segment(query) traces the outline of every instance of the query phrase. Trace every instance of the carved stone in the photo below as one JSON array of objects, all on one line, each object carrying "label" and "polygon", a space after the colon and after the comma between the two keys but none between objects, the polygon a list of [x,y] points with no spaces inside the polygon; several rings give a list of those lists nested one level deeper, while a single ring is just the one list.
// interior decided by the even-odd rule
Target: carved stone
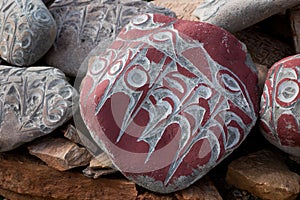
[{"label": "carved stone", "polygon": [[235,32],[251,26],[252,25],[265,19],[277,13],[284,11],[289,8],[293,7],[299,4],[299,0],[261,0],[205,0],[204,4],[200,4],[198,8],[193,13],[196,17],[200,18],[201,21],[213,24],[221,27],[231,32]]},{"label": "carved stone", "polygon": [[293,55],[294,52],[292,48],[287,44],[281,41],[276,38],[269,35],[250,28],[251,29],[246,29],[238,32],[234,34],[236,37],[246,45],[250,55],[254,62],[262,65],[266,65],[269,68],[276,62],[288,56]]},{"label": "carved stone", "polygon": [[81,64],[91,50],[98,45],[102,48],[103,52],[117,35],[120,31],[129,21],[134,15],[145,13],[160,13],[172,16],[176,15],[168,10],[140,0],[70,0],[66,1],[56,0],[49,8],[58,26],[57,36],[54,47],[49,52],[46,57],[46,61],[50,66],[54,66],[59,68],[67,74],[71,76],[76,76]]},{"label": "carved stone", "polygon": [[274,64],[268,73],[264,88],[263,94],[261,99],[260,122],[262,132],[266,139],[274,145],[284,151],[296,157],[300,157],[300,54],[283,59]]},{"label": "carved stone", "polygon": [[107,51],[90,62],[88,73],[83,82],[80,99],[81,113],[91,135],[97,143],[110,157],[115,165],[125,176],[146,188],[156,192],[165,193],[173,192],[187,187],[203,176],[212,168],[239,146],[256,122],[258,109],[257,80],[256,68],[247,54],[245,46],[232,35],[226,31],[215,26],[205,23],[180,20],[161,15],[144,14],[136,17],[123,29]]},{"label": "carved stone", "polygon": [[38,137],[48,134],[61,125],[72,116],[72,107],[77,104],[78,94],[74,88],[65,80],[65,76],[60,70],[49,67],[42,67],[20,68],[0,65],[0,151],[7,151],[17,147]]},{"label": "carved stone", "polygon": [[55,138],[47,137],[36,141],[28,146],[29,153],[36,156],[46,163],[47,165],[60,171],[65,171],[77,167],[84,166],[88,165],[93,156],[83,147],[80,147],[76,144],[64,138]]},{"label": "carved stone", "polygon": [[39,60],[50,48],[55,40],[56,32],[56,23],[44,4],[41,0],[0,0],[0,56],[9,63],[18,66],[28,66]]}]

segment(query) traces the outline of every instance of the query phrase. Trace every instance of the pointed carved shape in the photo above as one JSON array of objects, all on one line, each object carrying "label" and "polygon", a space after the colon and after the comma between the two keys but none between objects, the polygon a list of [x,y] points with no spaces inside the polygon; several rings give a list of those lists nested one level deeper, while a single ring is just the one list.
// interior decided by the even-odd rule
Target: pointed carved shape
[{"label": "pointed carved shape", "polygon": [[232,35],[222,29],[206,23],[186,21],[155,14],[146,14],[135,17],[122,31],[106,52],[93,59],[82,85],[80,100],[81,114],[92,136],[96,142],[110,157],[115,166],[128,178],[153,191],[167,193],[185,188],[203,176],[212,168],[239,146],[256,122],[258,108],[257,85],[257,73],[254,65],[248,55],[245,46]]}]

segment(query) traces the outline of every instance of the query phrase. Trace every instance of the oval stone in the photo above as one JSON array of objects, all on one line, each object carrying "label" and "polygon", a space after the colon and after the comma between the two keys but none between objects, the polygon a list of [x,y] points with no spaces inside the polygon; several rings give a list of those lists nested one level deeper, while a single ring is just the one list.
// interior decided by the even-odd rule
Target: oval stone
[{"label": "oval stone", "polygon": [[39,60],[50,48],[54,42],[56,34],[56,24],[52,16],[44,4],[41,0],[0,0],[0,30],[1,34],[0,37],[0,56],[9,63],[18,66],[28,66]]},{"label": "oval stone", "polygon": [[110,157],[117,168],[128,178],[140,185],[155,192],[168,193],[185,188],[203,176],[239,146],[256,122],[258,109],[257,86],[257,75],[255,67],[246,51],[246,47],[228,32],[215,26],[205,23],[180,20],[161,15],[146,14],[135,17],[122,31],[106,52],[90,60],[87,74],[83,81],[80,99],[81,114],[93,138],[98,144]]},{"label": "oval stone", "polygon": [[66,121],[72,117],[72,108],[78,106],[78,92],[66,81],[66,77],[60,70],[49,67],[38,67],[22,68],[0,65],[0,152],[11,150],[25,143],[50,133]]},{"label": "oval stone", "polygon": [[281,60],[274,64],[270,69],[268,73],[266,82],[265,82],[263,94],[261,98],[260,123],[261,129],[263,134],[267,140],[280,149],[288,153],[297,157],[300,157],[300,54],[291,56]]}]

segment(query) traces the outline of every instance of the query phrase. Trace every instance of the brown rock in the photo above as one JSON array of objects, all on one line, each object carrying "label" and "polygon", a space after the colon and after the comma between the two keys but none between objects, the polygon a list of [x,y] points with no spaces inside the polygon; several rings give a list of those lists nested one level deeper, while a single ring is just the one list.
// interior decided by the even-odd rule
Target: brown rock
[{"label": "brown rock", "polygon": [[112,162],[109,157],[108,157],[106,153],[104,153],[104,152],[100,154],[91,160],[90,163],[89,167],[91,167],[93,169],[110,168],[115,168],[112,163]]},{"label": "brown rock", "polygon": [[265,65],[269,68],[276,62],[286,57],[294,54],[293,49],[287,44],[283,42],[282,42],[276,38],[258,31],[250,28],[250,29],[243,30],[239,32],[235,33],[235,36],[246,45],[249,52],[254,62],[260,64]]},{"label": "brown rock", "polygon": [[300,6],[298,6],[290,10],[290,17],[291,25],[293,36],[295,51],[298,53],[300,53]]},{"label": "brown rock", "polygon": [[268,71],[268,67],[265,65],[263,65],[256,63],[255,64],[257,68],[258,74],[258,83],[259,95],[260,97],[263,92],[264,84],[265,83]]},{"label": "brown rock", "polygon": [[82,171],[85,176],[90,178],[97,179],[102,176],[116,173],[117,171],[118,173],[118,170],[109,168],[97,169],[93,169],[90,167],[88,167]]},{"label": "brown rock", "polygon": [[[19,154],[7,155],[9,154],[0,154],[0,194],[10,199],[25,200],[44,200],[49,199],[56,200],[79,200],[77,199],[84,200],[99,199],[103,200],[120,199],[136,199],[137,193],[134,183],[122,179],[118,180],[114,179],[106,179],[102,178],[95,180],[89,179],[77,172],[59,172],[27,157],[25,158]],[[13,195],[19,195],[17,196],[11,196]]]},{"label": "brown rock", "polygon": [[189,200],[222,200],[222,198],[213,183],[208,177],[205,177],[200,180],[188,188],[171,194],[166,195],[147,192],[140,194],[137,198],[137,200]]},{"label": "brown rock", "polygon": [[249,191],[251,193],[263,199],[270,200],[290,200],[295,199],[300,191],[300,187],[299,183],[300,177],[295,173],[291,172],[285,164],[282,158],[277,154],[271,151],[265,150],[260,151],[238,159],[232,162],[228,167],[226,179],[228,183],[233,185],[238,188]]},{"label": "brown rock", "polygon": [[192,14],[194,11],[199,5],[200,4],[204,2],[204,0],[192,0],[188,1],[184,0],[155,0],[150,3],[152,3],[158,6],[166,7],[175,12],[178,19],[182,19],[189,20],[198,21],[198,18],[192,15]]},{"label": "brown rock", "polygon": [[52,138],[48,137],[41,140],[39,140],[29,146],[28,147],[30,154],[35,155],[49,165],[49,166],[61,171],[64,171],[76,167],[88,165],[92,157],[92,156],[85,148],[81,147],[70,141],[66,139],[62,138]]},{"label": "brown rock", "polygon": [[83,146],[84,146],[84,145],[81,140],[79,136],[79,130],[75,128],[72,124],[68,124],[67,128],[61,131],[64,133],[64,137],[77,144],[79,144]]}]

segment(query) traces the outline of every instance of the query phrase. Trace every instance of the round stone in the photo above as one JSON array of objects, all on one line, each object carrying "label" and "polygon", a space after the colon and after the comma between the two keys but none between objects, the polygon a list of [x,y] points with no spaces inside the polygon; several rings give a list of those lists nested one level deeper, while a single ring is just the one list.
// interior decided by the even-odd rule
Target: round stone
[{"label": "round stone", "polygon": [[[186,21],[155,14],[147,14],[133,19],[120,33],[117,38],[105,52],[92,61],[86,76],[83,81],[80,99],[80,106],[81,114],[94,140],[110,157],[115,165],[127,178],[148,189],[156,192],[165,193],[173,192],[187,187],[203,176],[239,146],[254,125],[258,114],[257,73],[255,67],[246,51],[246,47],[227,31],[209,24],[198,22]],[[96,70],[97,63],[102,70]]]},{"label": "round stone", "polygon": [[291,56],[281,60],[274,64],[268,73],[266,82],[265,82],[263,94],[261,99],[260,122],[262,132],[266,139],[274,145],[287,153],[300,158],[300,94],[299,90],[300,86],[300,54]]}]

